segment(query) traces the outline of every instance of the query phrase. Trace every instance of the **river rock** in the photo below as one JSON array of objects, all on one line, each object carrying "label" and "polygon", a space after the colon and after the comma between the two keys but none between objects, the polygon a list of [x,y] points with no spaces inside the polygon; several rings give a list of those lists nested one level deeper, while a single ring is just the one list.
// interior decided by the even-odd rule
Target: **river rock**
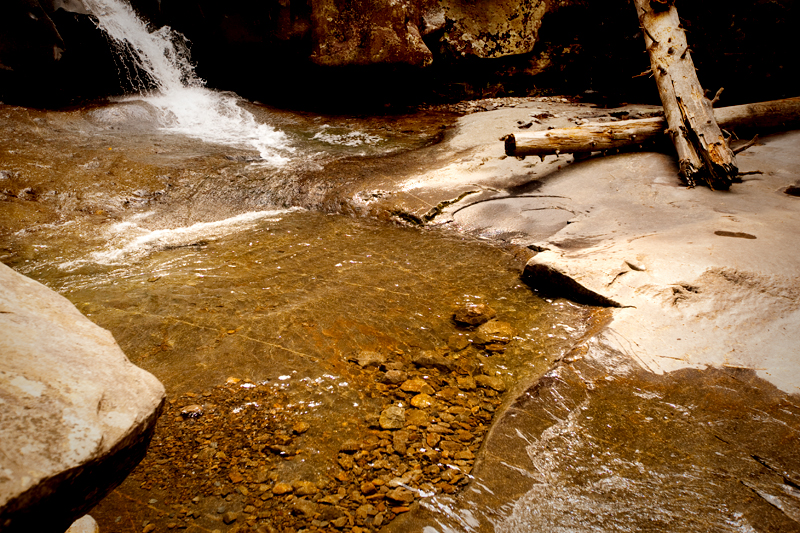
[{"label": "river rock", "polygon": [[291,493],[294,489],[292,485],[287,483],[282,482],[278,482],[273,486],[272,490],[273,494],[277,495],[281,495]]},{"label": "river rock", "polygon": [[496,317],[496,311],[487,305],[485,304],[468,304],[456,310],[453,315],[453,319],[457,324],[467,326],[477,326],[483,324]]},{"label": "river rock", "polygon": [[410,400],[410,404],[414,407],[419,409],[423,409],[429,407],[433,404],[433,398],[429,395],[425,393],[421,393],[416,395]]},{"label": "river rock", "polygon": [[417,378],[406,381],[400,385],[400,390],[406,392],[417,393],[434,394],[435,390],[428,382],[422,379]]},{"label": "river rock", "polygon": [[400,429],[404,427],[405,421],[405,410],[398,406],[392,405],[383,410],[380,416],[380,426],[384,429]]},{"label": "river rock", "polygon": [[406,425],[413,426],[426,426],[430,423],[432,419],[431,415],[422,410],[418,409],[409,409],[406,413]]},{"label": "river rock", "polygon": [[459,389],[467,391],[474,390],[477,386],[475,380],[472,376],[457,377],[457,385]]},{"label": "river rock", "polygon": [[478,387],[493,389],[493,390],[501,392],[505,390],[506,386],[502,378],[498,376],[478,375],[480,376],[475,376],[475,381]]},{"label": "river rock", "polygon": [[389,491],[386,495],[389,499],[398,502],[407,504],[413,502],[415,498],[414,492],[402,487],[398,487],[394,489]]},{"label": "river rock", "polygon": [[435,368],[444,371],[451,371],[454,367],[454,362],[435,352],[434,351],[426,350],[412,356],[412,363],[418,367],[423,368]]},{"label": "river rock", "polygon": [[5,533],[21,531],[64,531],[124,479],[144,455],[164,400],[164,388],[154,376],[130,363],[109,332],[87,320],[69,301],[40,284],[0,265],[0,353],[0,452],[0,528]]},{"label": "river rock", "polygon": [[350,361],[355,362],[362,368],[379,368],[386,360],[386,356],[377,352],[371,351],[362,351],[357,354],[349,358]]},{"label": "river rock", "polygon": [[99,527],[96,521],[89,515],[85,515],[74,522],[65,533],[99,533]]},{"label": "river rock", "polygon": [[314,483],[309,481],[298,481],[293,481],[292,485],[294,489],[294,493],[299,496],[309,496],[317,493],[318,489]]},{"label": "river rock", "polygon": [[383,383],[395,385],[403,382],[408,379],[408,374],[401,370],[391,369],[387,370],[385,374],[379,378],[379,382]]},{"label": "river rock", "polygon": [[292,510],[297,514],[301,514],[306,517],[313,517],[318,511],[318,505],[312,501],[305,499],[295,499],[292,505]]},{"label": "river rock", "polygon": [[476,341],[481,344],[488,345],[504,345],[511,341],[515,332],[509,323],[497,320],[490,320],[476,329]]}]

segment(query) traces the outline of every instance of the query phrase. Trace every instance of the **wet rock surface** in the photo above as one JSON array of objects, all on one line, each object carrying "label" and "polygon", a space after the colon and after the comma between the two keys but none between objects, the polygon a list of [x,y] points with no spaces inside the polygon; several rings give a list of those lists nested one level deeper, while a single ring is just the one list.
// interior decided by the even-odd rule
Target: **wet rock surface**
[{"label": "wet rock surface", "polygon": [[800,531],[798,476],[800,467],[796,450],[800,425],[800,397],[786,394],[755,376],[752,370],[729,368],[701,370],[688,369],[661,375],[650,373],[623,354],[610,355],[608,348],[594,344],[571,356],[521,394],[495,422],[473,472],[477,480],[457,498],[433,497],[394,524],[389,531],[414,531],[429,527],[441,531],[606,531],[623,529],[633,531],[670,531],[678,518],[684,531]]},{"label": "wet rock surface", "polygon": [[[467,116],[449,146],[472,150],[470,157],[406,181],[406,189],[433,202],[471,192],[443,209],[436,221],[453,223],[483,236],[525,244],[536,253],[526,266],[527,282],[551,294],[592,295],[595,304],[616,308],[598,350],[587,344],[572,361],[532,386],[498,420],[473,471],[476,481],[455,499],[433,498],[393,527],[398,531],[425,528],[476,531],[667,529],[677,515],[688,530],[797,531],[796,461],[786,456],[797,430],[798,353],[783,333],[797,328],[796,270],[800,262],[785,223],[797,218],[798,207],[784,191],[796,181],[797,132],[778,133],[739,157],[740,167],[754,175],[726,196],[705,189],[686,189],[678,182],[672,156],[656,152],[631,153],[574,161],[567,155],[531,161],[506,160],[491,139],[515,129],[546,129],[566,119],[578,124],[586,107],[554,102],[547,110],[503,109]],[[457,181],[466,172],[473,181],[470,189]],[[605,120],[615,120],[623,110],[613,110]]]}]

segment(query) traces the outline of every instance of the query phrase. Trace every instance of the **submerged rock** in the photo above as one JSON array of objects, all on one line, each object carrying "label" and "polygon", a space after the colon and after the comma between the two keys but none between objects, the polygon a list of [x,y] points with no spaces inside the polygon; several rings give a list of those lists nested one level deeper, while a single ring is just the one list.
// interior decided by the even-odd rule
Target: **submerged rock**
[{"label": "submerged rock", "polygon": [[369,351],[362,351],[352,356],[348,360],[356,363],[363,368],[379,368],[386,360],[386,356],[377,352]]},{"label": "submerged rock", "polygon": [[405,410],[398,406],[393,405],[383,410],[380,416],[380,426],[384,429],[400,429],[404,427],[405,421]]},{"label": "submerged rock", "polygon": [[0,520],[0,529],[5,532],[28,531],[64,531],[124,479],[144,455],[164,400],[164,388],[155,377],[130,363],[109,332],[93,324],[65,299],[38,283],[0,264],[0,331],[0,403]]},{"label": "submerged rock", "polygon": [[[496,318],[496,311],[486,304],[468,304],[456,310],[453,315],[453,320],[458,324],[464,326],[478,326]],[[461,339],[456,339],[452,342],[462,344],[464,343]]]},{"label": "submerged rock", "polygon": [[476,329],[476,342],[485,346],[488,351],[502,351],[506,345],[512,340],[514,333],[512,326],[508,322],[500,321],[495,319],[485,323]]}]

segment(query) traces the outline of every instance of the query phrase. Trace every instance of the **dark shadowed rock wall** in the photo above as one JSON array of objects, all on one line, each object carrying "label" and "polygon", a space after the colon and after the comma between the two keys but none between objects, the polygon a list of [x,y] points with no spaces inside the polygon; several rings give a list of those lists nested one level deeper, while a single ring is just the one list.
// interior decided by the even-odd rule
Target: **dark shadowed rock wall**
[{"label": "dark shadowed rock wall", "polygon": [[[213,87],[234,90],[250,98],[278,105],[312,108],[325,105],[405,103],[552,92],[571,94],[611,103],[622,101],[659,102],[652,78],[636,76],[650,67],[632,3],[614,3],[579,0],[264,0],[131,0],[136,10],[156,28],[167,24],[189,38],[198,73]],[[0,7],[0,98],[9,101],[24,99],[42,103],[72,101],[125,90],[117,78],[118,66],[79,0],[6,0]],[[726,87],[723,105],[796,95],[793,72],[799,66],[792,35],[800,19],[800,8],[795,0],[728,1],[678,2],[702,83],[710,90]]]}]

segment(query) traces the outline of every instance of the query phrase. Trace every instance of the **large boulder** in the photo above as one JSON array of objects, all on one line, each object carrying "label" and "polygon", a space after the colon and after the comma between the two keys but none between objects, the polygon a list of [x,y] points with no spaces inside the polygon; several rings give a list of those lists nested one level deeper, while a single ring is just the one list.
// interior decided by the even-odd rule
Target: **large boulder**
[{"label": "large boulder", "polygon": [[36,65],[40,68],[46,68],[51,64],[59,60],[64,50],[65,46],[62,38],[53,22],[37,0],[6,0],[0,19],[0,70],[13,70],[24,69],[30,65]]},{"label": "large boulder", "polygon": [[130,363],[109,332],[93,324],[62,296],[0,264],[0,395],[0,529],[5,533],[22,532],[62,532],[120,483],[144,455],[165,397],[164,388],[154,376]]},{"label": "large boulder", "polygon": [[60,106],[83,100],[117,94],[130,85],[127,80],[120,79],[118,65],[106,39],[97,28],[81,0],[4,0],[0,5],[0,100],[32,106]]},{"label": "large boulder", "polygon": [[537,41],[538,31],[547,9],[546,3],[542,0],[483,0],[475,1],[453,0],[441,0],[428,16],[429,20],[437,12],[444,23],[444,30],[440,45],[451,54],[457,56],[474,56],[482,59],[530,53]]},{"label": "large boulder", "polygon": [[430,65],[433,60],[433,55],[423,41],[418,25],[419,16],[413,2],[393,0],[313,0],[312,5],[313,51],[311,57],[314,62],[320,65],[331,66],[383,64],[407,64],[422,67]]}]

